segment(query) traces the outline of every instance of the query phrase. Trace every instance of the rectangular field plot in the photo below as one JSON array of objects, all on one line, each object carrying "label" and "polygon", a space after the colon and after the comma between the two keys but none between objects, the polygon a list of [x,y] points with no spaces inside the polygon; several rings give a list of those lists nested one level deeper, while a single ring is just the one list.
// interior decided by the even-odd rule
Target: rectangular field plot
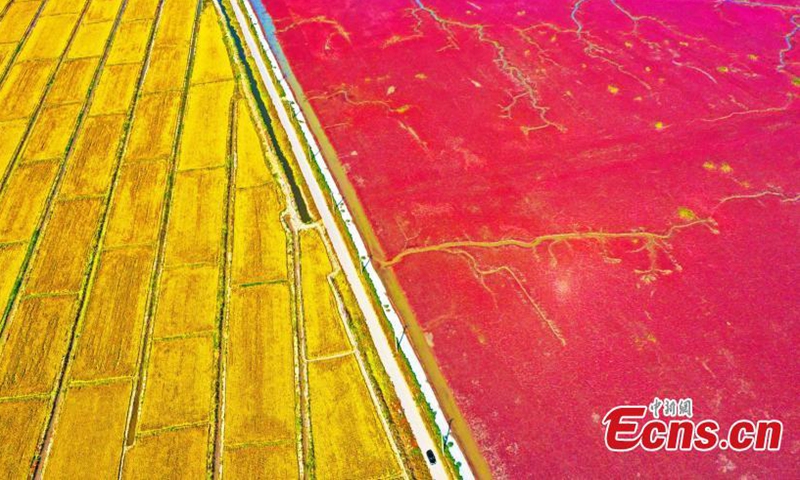
[{"label": "rectangular field plot", "polygon": [[14,156],[25,134],[28,124],[27,119],[13,121],[0,123],[0,173],[4,173]]},{"label": "rectangular field plot", "polygon": [[62,158],[65,154],[80,114],[81,104],[69,104],[65,105],[43,108],[40,112],[32,128],[21,158],[25,161]]},{"label": "rectangular field plot", "polygon": [[154,337],[158,338],[209,331],[215,328],[219,310],[218,304],[220,277],[219,267],[215,265],[203,265],[199,266],[184,266],[166,269],[162,275],[158,293],[158,303],[154,328]]},{"label": "rectangular field plot", "polygon": [[388,441],[354,356],[349,355],[328,360],[309,363],[308,368],[314,457],[317,476],[321,478],[373,478],[387,476],[399,470],[395,455]]},{"label": "rectangular field plot", "polygon": [[283,206],[276,186],[267,185],[250,189],[240,190],[236,193],[234,224],[233,281],[238,284],[260,281],[269,281],[287,278],[287,238],[280,217]]},{"label": "rectangular field plot", "polygon": [[41,100],[44,90],[55,67],[56,62],[51,60],[27,63],[13,65],[0,89],[0,105],[4,105],[0,112],[0,122],[29,117]]},{"label": "rectangular field plot", "polygon": [[19,245],[0,246],[0,313],[5,310],[9,297],[15,286],[28,247],[27,244],[17,244]]},{"label": "rectangular field plot", "polygon": [[171,426],[210,420],[214,406],[213,399],[216,374],[214,348],[214,339],[210,336],[205,336],[159,341],[154,341],[147,371],[147,383],[145,388],[141,430],[158,429]]},{"label": "rectangular field plot", "polygon": [[180,93],[170,92],[142,96],[137,104],[128,145],[125,155],[125,161],[165,157],[171,154],[175,138],[178,115],[178,111],[181,101]]},{"label": "rectangular field plot", "polygon": [[61,66],[59,70],[56,74],[54,82],[45,100],[47,104],[53,105],[76,102],[83,102],[86,98],[93,78],[100,60],[91,58],[64,62]]},{"label": "rectangular field plot", "polygon": [[71,296],[29,298],[22,300],[10,321],[6,342],[0,358],[0,397],[40,394],[50,393],[56,386],[57,376],[62,367],[76,315],[76,296]]},{"label": "rectangular field plot", "polygon": [[107,40],[114,25],[112,21],[92,23],[82,23],[79,27],[67,54],[67,59],[75,59],[97,57],[101,56],[105,50]]},{"label": "rectangular field plot", "polygon": [[183,87],[186,81],[186,72],[188,64],[189,44],[182,44],[160,48],[154,48],[151,54],[148,67],[142,88],[143,93],[148,93],[168,91],[180,91]]},{"label": "rectangular field plot", "polygon": [[225,449],[223,464],[223,478],[233,480],[261,480],[298,478],[299,474],[297,455],[297,448],[294,442],[287,442],[278,444],[265,446],[249,446],[232,449]]},{"label": "rectangular field plot", "polygon": [[[92,0],[85,14],[83,21],[85,23],[92,23],[110,21],[115,19],[122,3],[122,0]],[[128,5],[132,4],[129,0]]]},{"label": "rectangular field plot", "polygon": [[104,67],[94,94],[94,100],[90,111],[90,115],[122,114],[127,112],[131,104],[136,87],[137,79],[141,69],[141,64],[126,64],[122,65],[112,65]]},{"label": "rectangular field plot", "polygon": [[184,128],[180,146],[178,166],[180,170],[215,167],[225,165],[228,154],[228,140],[230,132],[230,116],[231,102],[234,90],[234,82],[230,81],[195,86],[190,88],[189,93],[186,113],[184,119]]},{"label": "rectangular field plot", "polygon": [[113,41],[107,60],[107,64],[110,65],[142,62],[144,59],[152,28],[152,22],[147,20],[142,21],[128,22],[120,25]]},{"label": "rectangular field plot", "polygon": [[41,15],[59,15],[71,13],[76,14],[80,12],[88,0],[62,0],[58,1],[48,1]]},{"label": "rectangular field plot", "polygon": [[190,83],[194,84],[224,80],[233,79],[233,73],[220,24],[216,8],[211,3],[205,3],[201,15],[197,42],[195,52],[195,62]]},{"label": "rectangular field plot", "polygon": [[327,277],[332,271],[332,266],[320,234],[315,230],[302,230],[300,234],[302,300],[308,357],[313,358],[337,353],[349,350],[351,346],[345,332],[339,312]]},{"label": "rectangular field plot", "polygon": [[201,170],[181,173],[176,176],[173,194],[172,206],[166,240],[167,244],[165,257],[167,266],[189,263],[214,262],[219,258],[222,244],[222,230],[224,223],[224,209],[227,191],[227,173],[224,168],[212,170]]},{"label": "rectangular field plot", "polygon": [[116,190],[113,197],[104,246],[109,247],[124,245],[154,243],[157,239],[161,223],[161,218],[166,186],[167,166],[165,161],[151,161],[126,165],[122,165]]},{"label": "rectangular field plot", "polygon": [[188,44],[191,40],[194,25],[197,12],[196,10],[197,2],[190,0],[164,0],[162,8],[162,17],[169,18],[170,22],[160,22],[155,37],[155,45],[159,47],[182,44]]},{"label": "rectangular field plot", "polygon": [[155,256],[155,249],[151,247],[107,251],[102,254],[99,267],[91,290],[71,374],[75,380],[90,380],[133,375],[141,344],[142,330],[150,278]]},{"label": "rectangular field plot", "polygon": [[131,393],[131,383],[126,381],[107,384],[70,388],[66,394],[65,401],[59,417],[52,448],[45,467],[47,477],[72,478],[83,478],[88,471],[99,478],[115,478],[118,472]]},{"label": "rectangular field plot", "polygon": [[180,472],[182,478],[191,479],[206,479],[207,463],[208,426],[201,426],[164,432],[157,435],[148,435],[137,438],[134,446],[127,452],[125,461],[123,479],[140,479],[144,480],[174,478],[176,472]]},{"label": "rectangular field plot", "polygon": [[227,444],[286,440],[293,445],[295,440],[295,376],[293,334],[289,290],[287,284],[269,284],[237,289],[233,292],[229,321],[229,335],[227,353],[225,440]]},{"label": "rectangular field plot", "polygon": [[117,158],[117,154],[125,120],[122,114],[113,116],[91,117],[86,120],[79,134],[73,151],[68,159],[68,163],[60,193],[61,197],[98,194],[105,194],[111,183],[111,175]]},{"label": "rectangular field plot", "polygon": [[27,478],[36,450],[39,439],[44,430],[47,417],[50,411],[50,403],[46,400],[26,400],[28,401],[4,402],[0,403],[0,470],[6,478]]},{"label": "rectangular field plot", "polygon": [[28,240],[33,234],[44,210],[46,200],[55,181],[59,165],[55,162],[40,162],[32,164],[18,166],[12,173],[6,186],[6,190],[0,199],[0,242],[8,242]]},{"label": "rectangular field plot", "polygon": [[66,202],[60,202],[55,205],[53,213],[30,269],[30,275],[27,286],[27,293],[75,292],[80,289],[88,266],[88,260],[93,248],[103,206],[100,199],[86,199]]},{"label": "rectangular field plot", "polygon": [[14,2],[8,9],[0,22],[0,43],[14,43],[19,42],[30,25],[35,15],[41,4],[39,1],[31,2]]},{"label": "rectangular field plot", "polygon": [[122,17],[122,22],[130,22],[135,20],[150,19],[155,17],[159,3],[159,0],[129,0]]},{"label": "rectangular field plot", "polygon": [[264,146],[261,141],[245,100],[237,102],[237,120],[236,153],[237,161],[236,182],[237,188],[243,188],[264,185],[268,183],[274,183],[274,179],[267,165]]},{"label": "rectangular field plot", "polygon": [[[40,17],[25,43],[17,58],[18,63],[36,59],[56,59],[62,55],[79,17],[76,13],[71,15],[45,16]],[[50,5],[65,2],[49,2]]]}]

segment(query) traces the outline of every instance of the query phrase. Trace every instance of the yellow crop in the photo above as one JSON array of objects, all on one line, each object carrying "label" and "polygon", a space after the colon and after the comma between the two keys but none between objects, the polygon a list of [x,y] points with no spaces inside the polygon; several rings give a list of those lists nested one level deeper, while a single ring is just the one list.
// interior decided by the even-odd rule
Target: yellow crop
[{"label": "yellow crop", "polygon": [[126,455],[123,478],[133,480],[140,479],[144,480],[174,478],[179,471],[182,478],[193,479],[199,479],[206,478],[208,434],[208,426],[185,428],[142,437],[136,440],[136,444]]},{"label": "yellow crop", "polygon": [[125,160],[146,159],[158,158],[168,156],[172,151],[175,137],[176,125],[178,118],[178,110],[181,98],[179,92],[145,95],[137,103],[133,125],[125,155]]},{"label": "yellow crop", "polygon": [[6,188],[6,192],[0,199],[0,243],[27,240],[32,236],[35,230],[47,196],[56,177],[59,165],[55,162],[39,162],[31,164],[19,166],[13,171]]},{"label": "yellow crop", "polygon": [[141,70],[141,64],[110,65],[104,68],[94,94],[94,100],[89,115],[123,114],[127,112],[133,98],[137,79]]},{"label": "yellow crop", "polygon": [[50,408],[49,400],[41,400],[31,399],[22,401],[0,403],[0,469],[7,478],[26,478],[29,474],[30,461],[33,457]]},{"label": "yellow crop", "polygon": [[52,450],[49,456],[47,467],[49,477],[68,478],[84,478],[88,476],[99,478],[109,478],[116,477],[121,453],[120,444],[124,434],[132,384],[128,381],[109,384],[70,388],[67,394],[56,432]]},{"label": "yellow crop", "polygon": [[219,268],[214,265],[201,265],[199,266],[185,266],[167,269],[163,274],[158,292],[158,307],[155,319],[154,334],[156,338],[165,337],[209,331],[215,328],[218,311],[217,293],[219,289]]},{"label": "yellow crop", "polygon": [[214,361],[214,339],[210,336],[202,336],[158,341],[154,342],[149,362],[148,374],[143,407],[141,430],[148,430],[209,420],[213,409],[213,399],[216,370]]},{"label": "yellow crop", "polygon": [[63,63],[55,77],[54,83],[45,100],[47,104],[54,105],[66,103],[80,102],[84,101],[89,90],[91,81],[96,71],[99,61],[98,59],[82,59]]},{"label": "yellow crop", "polygon": [[[153,19],[156,13],[159,2],[159,0],[129,0],[122,17],[122,22],[129,22],[137,20],[149,19],[149,20]],[[171,16],[164,15],[164,18],[171,19]],[[191,8],[187,8],[187,10],[191,10]]]},{"label": "yellow crop", "polygon": [[295,377],[293,335],[289,290],[287,284],[267,284],[237,289],[233,292],[229,328],[226,394],[226,443],[233,444],[251,442],[271,442],[285,440],[293,445],[295,440]]},{"label": "yellow crop", "polygon": [[296,445],[290,442],[275,445],[263,446],[249,446],[233,449],[225,449],[223,478],[234,480],[268,480],[280,478],[285,479],[295,478],[299,476]]},{"label": "yellow crop", "polygon": [[195,63],[191,80],[193,84],[232,79],[233,74],[223,37],[216,8],[210,3],[206,3],[201,13],[199,30],[195,55]]},{"label": "yellow crop", "polygon": [[[67,15],[45,16],[38,19],[36,28],[34,28],[17,57],[17,61],[25,61],[35,59],[55,59],[61,56],[68,42],[73,29],[77,22],[79,17],[76,13]],[[49,5],[62,3],[64,2],[48,2]]]},{"label": "yellow crop", "polygon": [[9,245],[0,247],[0,310],[4,310],[6,306],[6,302],[17,280],[20,268],[23,262],[27,248],[26,245]]},{"label": "yellow crop", "polygon": [[286,234],[280,219],[282,207],[277,188],[269,185],[237,191],[235,206],[234,230],[233,280],[238,284],[244,283],[285,279],[287,275],[287,261]]},{"label": "yellow crop", "polygon": [[[91,0],[85,15],[83,21],[87,23],[91,23],[107,21],[111,21],[115,19],[122,3],[122,0]],[[129,6],[132,2],[130,0],[128,4]]]},{"label": "yellow crop", "polygon": [[23,300],[19,305],[16,313],[8,327],[8,338],[3,350],[3,355],[0,359],[0,397],[31,395],[49,393],[57,386],[57,376],[68,345],[69,335],[75,316],[76,296],[59,296],[57,297],[34,297]]},{"label": "yellow crop", "polygon": [[107,21],[95,23],[82,23],[78,30],[67,54],[67,58],[72,59],[95,57],[101,56],[105,50],[106,42],[114,25],[113,21]]},{"label": "yellow crop", "polygon": [[[159,23],[154,42],[156,46],[161,47],[172,45],[177,45],[183,43],[187,44],[190,42],[194,25],[196,15],[195,2],[184,0],[164,0],[163,3],[161,17],[170,19]],[[150,3],[157,4],[157,2],[150,1]]]},{"label": "yellow crop", "polygon": [[152,267],[155,256],[155,249],[151,247],[130,248],[103,252],[83,321],[83,325],[74,360],[72,374],[74,380],[92,380],[133,375],[140,348],[141,334]]},{"label": "yellow crop", "polygon": [[224,206],[227,193],[227,172],[223,169],[186,171],[177,175],[173,189],[172,209],[167,234],[166,265],[177,265],[189,263],[214,262],[220,257],[222,243],[222,231],[224,223]]},{"label": "yellow crop", "polygon": [[179,169],[192,169],[224,166],[228,155],[228,139],[230,135],[230,112],[234,87],[234,81],[197,85],[189,89],[187,110],[184,119],[184,129],[181,143],[178,163]]},{"label": "yellow crop", "polygon": [[68,160],[68,164],[60,194],[65,196],[96,195],[106,193],[111,183],[111,176],[116,161],[120,138],[123,132],[125,118],[122,114],[112,116],[90,117],[84,124],[75,144],[74,149]]},{"label": "yellow crop", "polygon": [[0,112],[0,122],[29,117],[41,99],[50,76],[56,65],[56,61],[49,60],[36,62],[27,62],[23,64],[13,64],[4,82],[0,88],[0,104],[2,108]]},{"label": "yellow crop", "polygon": [[314,454],[317,476],[321,478],[373,478],[386,476],[397,471],[397,462],[389,444],[354,356],[347,356],[309,363],[308,369]]},{"label": "yellow crop", "polygon": [[160,227],[162,208],[166,186],[167,164],[162,160],[157,161],[139,162],[122,166],[116,191],[112,203],[104,246],[109,247],[124,245],[152,243],[156,241]]},{"label": "yellow crop", "polygon": [[48,1],[42,13],[44,15],[58,15],[70,13],[74,14],[79,13],[86,3],[86,0],[61,0],[57,1]]},{"label": "yellow crop", "polygon": [[118,29],[110,50],[107,61],[108,65],[122,64],[127,63],[135,63],[143,61],[151,31],[151,21],[137,21],[133,22],[122,23]]},{"label": "yellow crop", "polygon": [[188,63],[189,49],[189,45],[182,43],[178,45],[156,48],[152,51],[142,90],[146,93],[169,91],[181,91],[185,82],[185,74]]},{"label": "yellow crop", "polygon": [[351,349],[349,341],[346,336],[340,316],[328,280],[328,276],[333,270],[326,250],[319,233],[315,230],[305,230],[300,233],[301,271],[304,322],[306,334],[307,348],[309,358],[334,354]]},{"label": "yellow crop", "polygon": [[43,235],[38,251],[30,267],[30,275],[27,286],[27,293],[76,292],[81,286],[87,261],[94,245],[95,236],[103,206],[102,200],[90,198],[65,202],[58,202],[55,207],[47,230]]},{"label": "yellow crop", "polygon": [[264,149],[253,121],[246,101],[240,100],[237,106],[237,122],[236,151],[237,161],[236,184],[238,188],[259,186],[274,182],[271,172],[267,166]]},{"label": "yellow crop", "polygon": [[0,43],[12,43],[12,45],[20,40],[29,26],[34,16],[40,5],[40,2],[14,2],[8,9],[0,22]]},{"label": "yellow crop", "polygon": [[22,159],[26,161],[60,158],[64,156],[81,110],[81,104],[66,104],[42,109],[32,128],[26,145],[22,154]]},{"label": "yellow crop", "polygon": [[0,172],[4,172],[10,163],[14,155],[16,150],[24,135],[28,125],[27,119],[0,123]]}]

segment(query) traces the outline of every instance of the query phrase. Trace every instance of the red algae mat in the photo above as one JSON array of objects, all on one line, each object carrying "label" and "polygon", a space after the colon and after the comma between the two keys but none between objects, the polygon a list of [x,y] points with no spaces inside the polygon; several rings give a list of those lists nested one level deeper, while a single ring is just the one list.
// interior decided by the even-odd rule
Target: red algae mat
[{"label": "red algae mat", "polygon": [[[265,2],[285,56],[333,145],[386,255],[374,260],[395,273],[464,417],[495,476],[687,476],[732,475],[743,478],[793,476],[800,470],[800,407],[798,260],[800,161],[800,57],[794,45],[800,41],[800,7],[794,2],[593,0],[565,1],[385,1],[286,0]],[[612,453],[605,448],[602,418],[614,405],[646,404],[655,397],[692,398],[695,418],[717,419],[724,431],[735,419],[780,419],[785,427],[779,452],[645,452]]]}]

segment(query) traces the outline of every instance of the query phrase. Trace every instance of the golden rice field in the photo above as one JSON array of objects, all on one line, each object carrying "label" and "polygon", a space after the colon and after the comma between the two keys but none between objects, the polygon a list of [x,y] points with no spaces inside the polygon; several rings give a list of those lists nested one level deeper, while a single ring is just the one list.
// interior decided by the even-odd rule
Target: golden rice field
[{"label": "golden rice field", "polygon": [[361,325],[359,312],[319,223],[301,221],[274,151],[282,145],[267,133],[222,16],[210,0],[0,0],[0,477],[105,478],[419,478],[422,458],[398,416],[397,402]]}]

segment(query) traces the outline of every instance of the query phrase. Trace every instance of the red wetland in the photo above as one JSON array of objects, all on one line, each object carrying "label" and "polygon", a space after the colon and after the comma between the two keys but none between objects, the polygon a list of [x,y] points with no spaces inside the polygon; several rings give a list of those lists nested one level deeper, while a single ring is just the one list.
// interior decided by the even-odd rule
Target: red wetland
[{"label": "red wetland", "polygon": [[[800,366],[798,362],[800,190],[800,53],[800,5],[789,1],[652,1],[632,0],[524,1],[389,0],[383,1],[279,0],[264,2],[289,65],[335,151],[380,246],[373,261],[396,278],[452,395],[487,466],[497,478],[572,476],[789,478],[800,472]],[[603,416],[616,405],[645,405],[655,397],[692,398],[695,419],[715,419],[723,429],[738,419],[783,421],[781,451],[609,452],[604,443]]]}]

